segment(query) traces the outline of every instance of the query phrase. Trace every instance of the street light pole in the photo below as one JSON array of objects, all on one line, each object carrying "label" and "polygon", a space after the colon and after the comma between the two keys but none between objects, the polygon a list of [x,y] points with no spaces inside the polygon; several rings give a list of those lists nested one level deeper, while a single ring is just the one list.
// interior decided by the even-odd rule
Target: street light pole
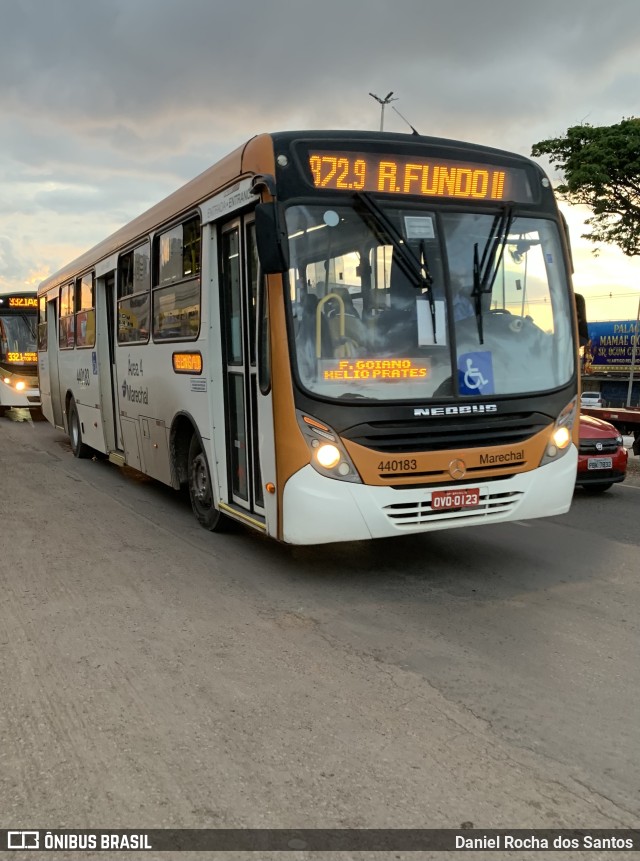
[{"label": "street light pole", "polygon": [[393,91],[391,91],[383,98],[382,98],[375,94],[370,92],[369,95],[375,99],[381,106],[381,110],[380,131],[383,131],[384,121],[384,110],[386,105],[393,101],[397,100],[397,97],[393,98]]},{"label": "street light pole", "polygon": [[634,338],[632,352],[631,366],[629,380],[626,406],[631,407],[632,392],[636,358],[638,345],[638,341],[640,329],[640,298],[639,296],[638,305],[638,310],[634,333]]}]

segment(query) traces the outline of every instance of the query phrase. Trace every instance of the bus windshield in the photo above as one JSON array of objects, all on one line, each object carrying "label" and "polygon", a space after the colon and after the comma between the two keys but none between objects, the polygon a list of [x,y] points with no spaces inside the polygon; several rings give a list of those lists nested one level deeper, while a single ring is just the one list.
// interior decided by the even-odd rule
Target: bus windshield
[{"label": "bus windshield", "polygon": [[[443,210],[374,202],[362,207],[356,199],[352,205],[291,205],[286,211],[291,260],[287,298],[294,343],[294,364],[300,384],[310,392],[325,398],[363,398],[381,401],[530,393],[555,389],[569,382],[574,372],[574,352],[569,289],[556,222],[510,213],[508,219],[495,214]],[[478,278],[479,261],[488,277]],[[500,219],[502,234],[495,228]]]},{"label": "bus windshield", "polygon": [[0,314],[0,360],[10,364],[24,364],[37,362],[36,345],[36,315],[31,315],[10,313],[12,314]]}]

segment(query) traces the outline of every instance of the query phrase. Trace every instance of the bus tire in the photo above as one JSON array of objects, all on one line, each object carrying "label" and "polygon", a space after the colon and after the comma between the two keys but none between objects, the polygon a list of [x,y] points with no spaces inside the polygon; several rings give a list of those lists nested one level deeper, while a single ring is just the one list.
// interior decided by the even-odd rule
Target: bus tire
[{"label": "bus tire", "polygon": [[198,522],[209,531],[223,531],[226,519],[215,505],[213,498],[213,491],[210,472],[206,456],[198,435],[194,432],[190,442],[188,458],[188,480],[189,494],[192,508]]},{"label": "bus tire", "polygon": [[90,456],[91,452],[90,448],[82,442],[82,434],[81,425],[75,401],[72,396],[69,403],[68,421],[69,433],[72,452],[76,458],[86,458]]}]

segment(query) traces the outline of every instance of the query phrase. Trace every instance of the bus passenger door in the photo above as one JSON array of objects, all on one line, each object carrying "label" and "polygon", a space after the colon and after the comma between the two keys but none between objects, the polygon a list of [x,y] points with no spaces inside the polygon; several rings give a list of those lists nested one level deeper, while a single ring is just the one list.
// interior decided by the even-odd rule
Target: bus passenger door
[{"label": "bus passenger door", "polygon": [[220,246],[221,274],[221,303],[225,389],[227,472],[229,480],[229,502],[263,518],[265,513],[259,445],[257,397],[256,336],[257,262],[254,239],[253,222],[247,219],[237,219],[222,227]]},{"label": "bus passenger door", "polygon": [[115,367],[116,309],[115,284],[115,271],[112,270],[96,279],[96,313],[98,317],[97,336],[98,365],[100,378],[100,389],[101,409],[107,452],[113,452],[114,449],[123,450],[118,409],[116,371]]},{"label": "bus passenger door", "polygon": [[59,368],[58,312],[58,290],[56,296],[48,301],[47,314],[47,335],[49,371],[49,381],[52,417],[54,426],[64,428],[64,418],[60,391]]}]

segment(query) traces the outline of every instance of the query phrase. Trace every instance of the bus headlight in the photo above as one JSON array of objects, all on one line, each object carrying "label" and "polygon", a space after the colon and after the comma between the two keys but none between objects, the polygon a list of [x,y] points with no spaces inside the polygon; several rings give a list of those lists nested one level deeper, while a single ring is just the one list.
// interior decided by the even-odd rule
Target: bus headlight
[{"label": "bus headlight", "polygon": [[572,432],[577,414],[577,398],[574,398],[562,411],[555,422],[544,454],[539,465],[542,466],[563,456],[570,448],[572,437]]},{"label": "bus headlight", "polygon": [[341,456],[338,448],[332,444],[326,443],[320,445],[315,451],[315,457],[320,465],[326,469],[333,469],[340,461]]},{"label": "bus headlight", "polygon": [[309,447],[311,455],[310,461],[315,470],[326,477],[357,483],[361,483],[361,479],[338,435],[330,426],[304,413],[297,411],[297,420],[304,437]]},{"label": "bus headlight", "polygon": [[555,430],[552,435],[552,442],[557,448],[562,449],[566,448],[571,443],[571,434],[569,430],[565,425]]}]

